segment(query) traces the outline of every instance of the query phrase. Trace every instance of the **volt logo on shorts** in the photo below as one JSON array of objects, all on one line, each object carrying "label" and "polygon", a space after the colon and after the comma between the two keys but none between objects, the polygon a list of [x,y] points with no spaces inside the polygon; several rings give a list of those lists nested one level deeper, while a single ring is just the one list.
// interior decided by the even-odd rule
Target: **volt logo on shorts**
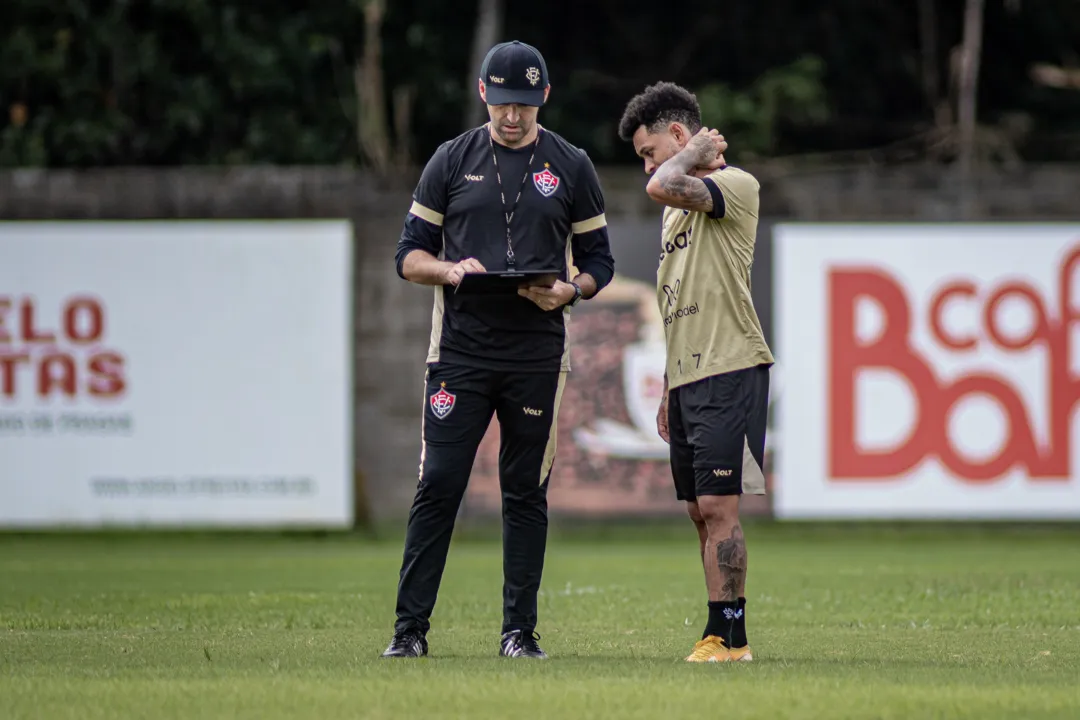
[{"label": "volt logo on shorts", "polygon": [[538,417],[542,416],[543,412],[542,410],[528,407],[523,407],[523,412],[527,415]]},{"label": "volt logo on shorts", "polygon": [[456,401],[456,396],[445,389],[446,382],[442,382],[439,390],[430,396],[429,402],[433,412],[437,418],[442,419],[448,416],[453,409]]},{"label": "volt logo on shorts", "polygon": [[715,469],[711,472],[717,477],[730,477],[733,473],[733,471],[729,469]]}]

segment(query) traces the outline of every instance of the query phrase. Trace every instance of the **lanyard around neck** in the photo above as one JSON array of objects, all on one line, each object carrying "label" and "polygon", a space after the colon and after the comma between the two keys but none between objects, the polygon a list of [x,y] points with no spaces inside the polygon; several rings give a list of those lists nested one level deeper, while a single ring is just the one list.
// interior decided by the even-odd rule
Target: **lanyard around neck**
[{"label": "lanyard around neck", "polygon": [[506,211],[506,201],[495,149],[490,127],[488,133],[492,156],[500,191],[500,196],[506,224],[507,256],[507,270],[515,270],[515,256],[513,250],[511,232],[511,222],[518,203],[526,185],[540,140],[540,129],[538,125],[536,139],[527,166],[526,171],[517,195],[509,212]]}]

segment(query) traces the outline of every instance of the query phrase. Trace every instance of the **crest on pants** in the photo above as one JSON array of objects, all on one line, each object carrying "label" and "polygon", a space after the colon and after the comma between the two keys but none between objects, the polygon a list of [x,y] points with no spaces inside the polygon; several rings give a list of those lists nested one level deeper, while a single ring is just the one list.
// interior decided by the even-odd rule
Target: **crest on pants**
[{"label": "crest on pants", "polygon": [[456,400],[456,396],[446,391],[445,387],[445,383],[442,383],[439,390],[430,396],[429,402],[433,412],[438,419],[443,419],[450,414],[454,407]]}]

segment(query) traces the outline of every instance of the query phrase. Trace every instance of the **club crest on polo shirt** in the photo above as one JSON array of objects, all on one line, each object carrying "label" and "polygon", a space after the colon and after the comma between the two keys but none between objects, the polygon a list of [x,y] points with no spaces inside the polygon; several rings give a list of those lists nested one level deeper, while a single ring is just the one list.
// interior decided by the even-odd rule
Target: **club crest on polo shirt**
[{"label": "club crest on polo shirt", "polygon": [[560,183],[560,178],[551,172],[549,163],[545,163],[545,169],[539,172],[533,173],[533,178],[534,184],[538,191],[545,197],[549,197],[555,193]]},{"label": "club crest on polo shirt", "polygon": [[456,401],[456,396],[446,391],[445,387],[445,383],[442,383],[439,390],[430,396],[429,401],[433,412],[438,419],[443,419],[448,416],[453,409]]}]

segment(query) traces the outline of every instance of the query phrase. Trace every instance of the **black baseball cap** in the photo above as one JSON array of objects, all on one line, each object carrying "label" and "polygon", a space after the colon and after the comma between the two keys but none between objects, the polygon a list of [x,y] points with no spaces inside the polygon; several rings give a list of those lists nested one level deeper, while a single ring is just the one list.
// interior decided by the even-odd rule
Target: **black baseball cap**
[{"label": "black baseball cap", "polygon": [[486,104],[497,105],[513,103],[538,107],[544,105],[544,90],[548,85],[548,72],[542,55],[537,49],[517,40],[498,44],[490,49],[481,65],[480,78],[486,85]]}]

